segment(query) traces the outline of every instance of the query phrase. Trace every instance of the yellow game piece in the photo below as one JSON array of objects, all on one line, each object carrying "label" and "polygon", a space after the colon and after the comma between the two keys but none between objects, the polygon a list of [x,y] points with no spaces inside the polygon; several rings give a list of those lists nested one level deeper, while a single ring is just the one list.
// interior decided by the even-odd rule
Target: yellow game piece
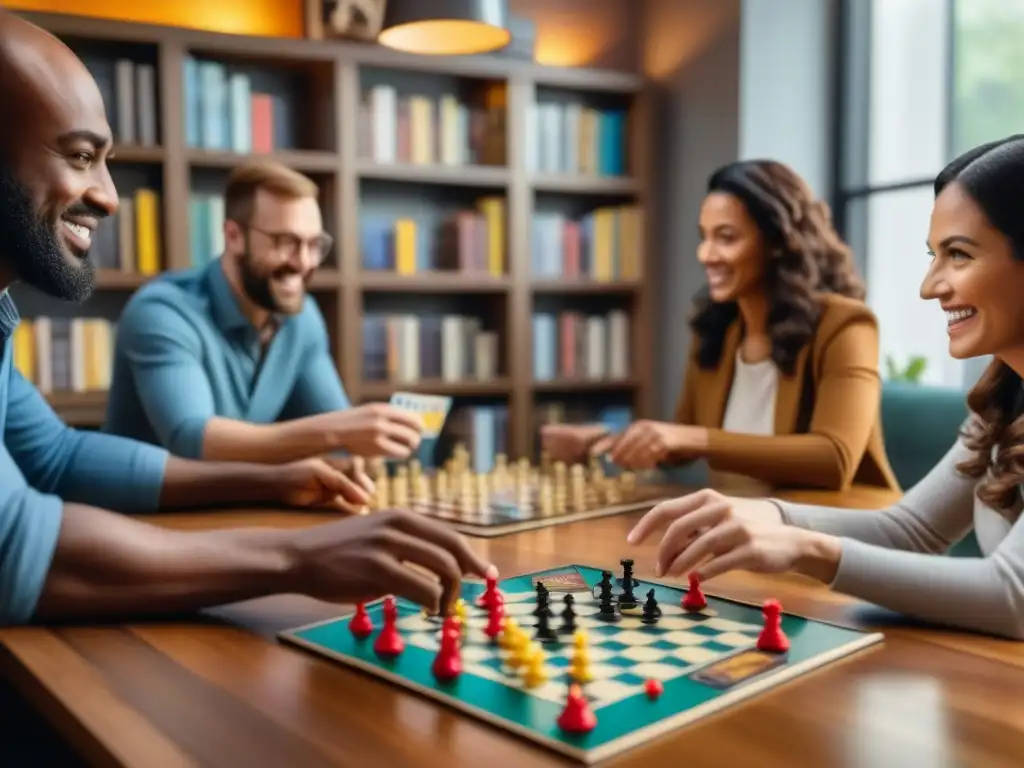
[{"label": "yellow game piece", "polygon": [[516,633],[514,644],[507,662],[512,668],[518,668],[524,665],[529,657],[530,647],[530,642],[529,637],[524,631],[520,630]]},{"label": "yellow game piece", "polygon": [[581,631],[577,631],[574,636],[574,652],[568,672],[570,676],[578,682],[583,683],[588,681],[593,678],[590,669],[590,660],[587,645],[587,636]]},{"label": "yellow game piece", "polygon": [[529,647],[528,653],[523,674],[523,679],[524,683],[527,688],[534,688],[547,681],[548,677],[544,668],[544,652],[537,643],[532,643]]},{"label": "yellow game piece", "polygon": [[510,650],[514,647],[516,635],[519,628],[518,623],[513,617],[507,616],[504,620],[501,634],[498,643],[501,648],[505,650]]},{"label": "yellow game piece", "polygon": [[460,623],[465,627],[467,622],[468,614],[468,610],[464,599],[460,597],[456,601],[454,607],[454,612]]}]

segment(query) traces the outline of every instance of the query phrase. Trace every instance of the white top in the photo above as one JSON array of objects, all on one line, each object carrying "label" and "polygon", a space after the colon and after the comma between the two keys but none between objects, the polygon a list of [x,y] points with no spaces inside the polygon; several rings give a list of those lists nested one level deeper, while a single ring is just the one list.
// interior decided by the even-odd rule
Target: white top
[{"label": "white top", "polygon": [[[971,454],[959,439],[940,462],[895,505],[882,511],[850,510],[794,504],[771,499],[781,509],[785,523],[841,537],[842,553],[837,575],[831,586],[838,591],[924,621],[1024,640],[1024,519],[1017,517],[1023,507],[1019,499],[1010,521],[978,500],[974,492],[975,481],[960,474],[955,467]],[[973,528],[984,557],[980,558],[953,558],[943,554]]]},{"label": "white top", "polygon": [[[737,349],[732,383],[721,429],[728,432],[766,436],[774,434],[775,409],[778,380],[778,369],[770,357],[755,363],[745,362]],[[744,493],[756,495],[767,495],[773,488],[759,480],[741,474],[710,470],[711,485],[727,493]]]}]

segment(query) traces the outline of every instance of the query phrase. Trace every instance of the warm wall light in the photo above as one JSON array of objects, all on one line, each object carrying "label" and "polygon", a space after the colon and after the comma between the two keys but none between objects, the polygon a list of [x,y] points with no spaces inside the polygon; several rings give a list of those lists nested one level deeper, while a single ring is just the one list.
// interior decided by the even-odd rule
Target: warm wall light
[{"label": "warm wall light", "polygon": [[436,55],[463,55],[493,52],[507,45],[511,38],[507,25],[507,0],[387,0],[383,29],[376,40],[382,45],[409,53]]}]

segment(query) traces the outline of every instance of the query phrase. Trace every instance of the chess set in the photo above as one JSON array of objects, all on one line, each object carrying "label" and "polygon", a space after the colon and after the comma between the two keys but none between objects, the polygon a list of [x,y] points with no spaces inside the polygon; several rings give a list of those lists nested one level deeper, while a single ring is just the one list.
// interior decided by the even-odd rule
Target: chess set
[{"label": "chess set", "polygon": [[759,606],[705,595],[695,580],[687,588],[634,579],[632,560],[623,560],[621,576],[580,564],[499,580],[464,583],[454,610],[448,616],[431,616],[414,604],[390,597],[357,607],[353,614],[281,632],[281,640],[416,692],[586,764],[604,760],[686,726],[882,642],[883,636],[784,613],[778,601],[770,600]]},{"label": "chess set", "polygon": [[368,470],[375,483],[375,495],[366,512],[395,508],[406,509],[448,523],[461,532],[482,537],[491,537],[554,525],[650,509],[665,497],[665,489],[645,482],[645,476],[628,471],[613,475],[607,474],[598,459],[570,465],[541,456],[540,465],[533,465],[525,458],[510,463],[505,454],[498,454],[491,472],[481,473],[471,471],[468,450],[461,444],[455,446],[451,457],[435,470],[427,471],[416,459],[389,466],[379,459],[369,462]]}]

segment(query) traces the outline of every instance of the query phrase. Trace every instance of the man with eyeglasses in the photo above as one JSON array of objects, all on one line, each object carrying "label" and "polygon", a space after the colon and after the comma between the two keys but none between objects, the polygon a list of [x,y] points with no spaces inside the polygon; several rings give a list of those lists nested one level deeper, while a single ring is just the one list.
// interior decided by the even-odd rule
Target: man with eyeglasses
[{"label": "man with eyeglasses", "polygon": [[420,445],[420,422],[405,412],[382,403],[351,407],[330,351],[325,320],[306,287],[330,252],[333,239],[324,230],[316,183],[302,174],[270,161],[248,162],[232,172],[225,190],[224,253],[206,267],[164,274],[135,293],[119,320],[105,431],[159,445],[179,456],[212,460],[280,463],[342,451],[355,456],[407,457]]}]

